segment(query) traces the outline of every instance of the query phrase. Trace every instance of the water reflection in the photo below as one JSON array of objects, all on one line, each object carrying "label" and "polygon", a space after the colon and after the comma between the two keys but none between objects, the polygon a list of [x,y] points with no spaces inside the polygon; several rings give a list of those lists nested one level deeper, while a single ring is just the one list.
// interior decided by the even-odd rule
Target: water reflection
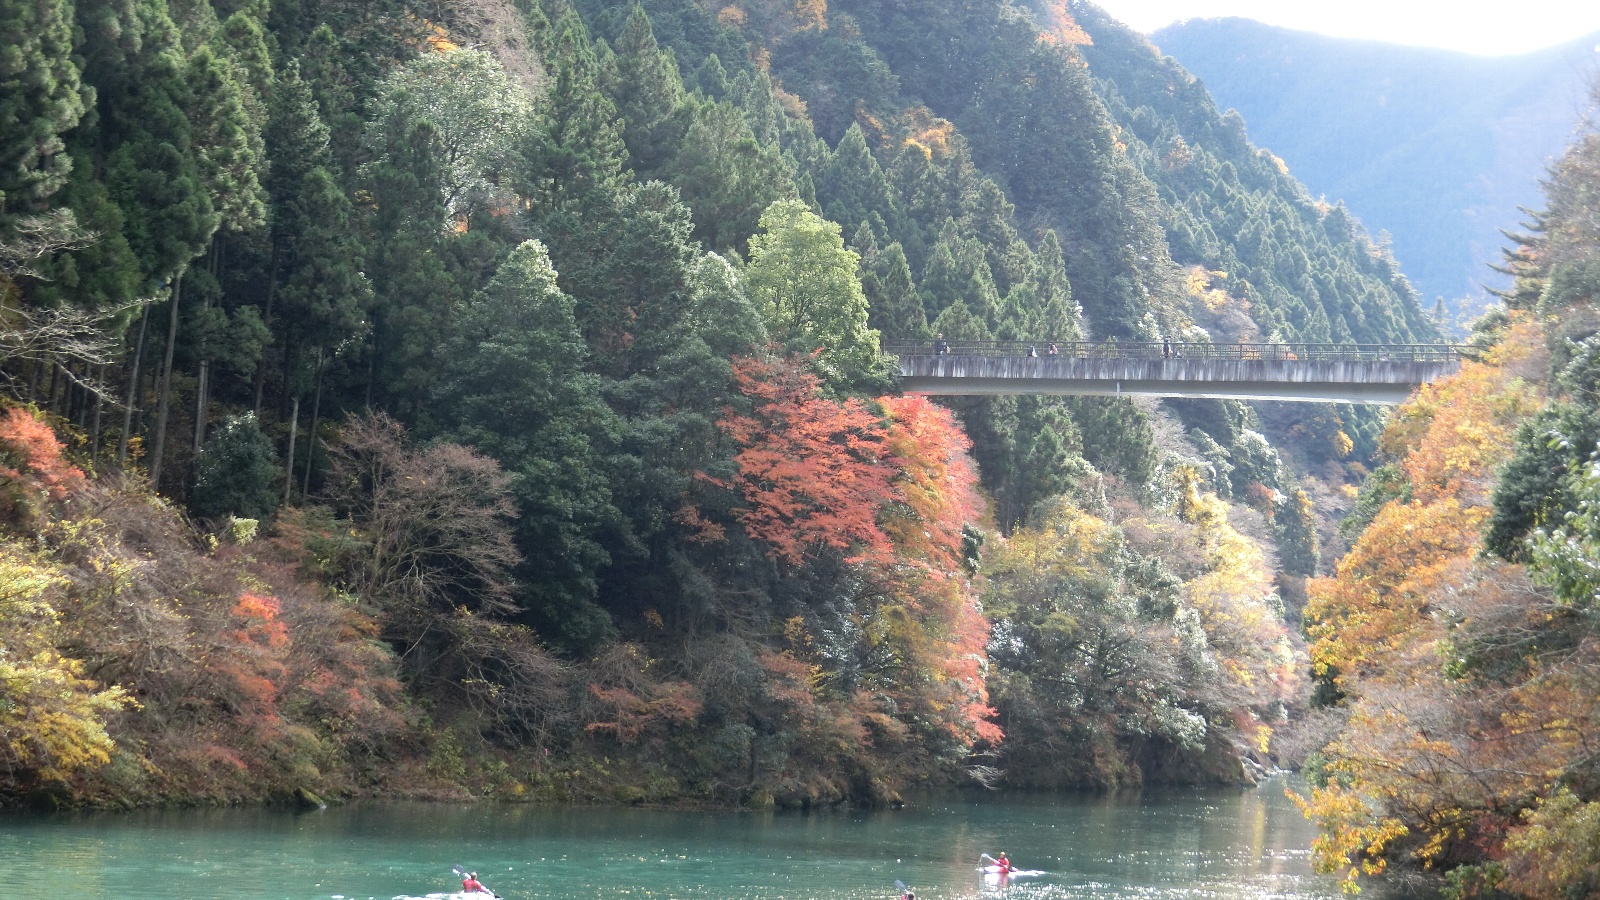
[{"label": "water reflection", "polygon": [[[459,886],[449,869],[458,864],[477,870],[484,882],[508,898],[706,898],[710,900],[895,900],[897,878],[915,888],[919,900],[1119,898],[1271,898],[1327,900],[1340,896],[1332,880],[1310,874],[1307,857],[1310,828],[1283,796],[1281,782],[1246,791],[1155,791],[1106,797],[959,795],[918,797],[904,811],[886,812],[839,811],[811,814],[365,803],[300,814],[282,810],[204,810],[0,818],[0,895],[29,897],[116,898],[379,898],[439,896]],[[1004,850],[1019,867],[1045,870],[1039,877],[985,881],[976,869],[980,854]]]}]

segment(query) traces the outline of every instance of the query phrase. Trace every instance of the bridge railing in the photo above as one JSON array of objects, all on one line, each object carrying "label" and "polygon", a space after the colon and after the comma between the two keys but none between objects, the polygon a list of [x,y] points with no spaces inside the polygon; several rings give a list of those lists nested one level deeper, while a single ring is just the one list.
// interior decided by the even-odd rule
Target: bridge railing
[{"label": "bridge railing", "polygon": [[927,340],[884,342],[883,351],[899,357],[941,355],[999,357],[1067,357],[1085,359],[1164,359],[1350,361],[1453,362],[1459,359],[1459,347],[1449,344],[1237,343],[1229,344],[1116,340],[1094,341],[1017,341]]}]

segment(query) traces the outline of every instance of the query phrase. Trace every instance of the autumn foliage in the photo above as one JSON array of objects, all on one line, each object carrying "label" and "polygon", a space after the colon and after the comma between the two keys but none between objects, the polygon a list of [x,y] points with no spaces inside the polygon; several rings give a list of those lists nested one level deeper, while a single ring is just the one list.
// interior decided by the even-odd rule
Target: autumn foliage
[{"label": "autumn foliage", "polygon": [[[826,691],[827,670],[808,660],[803,622],[786,650],[761,656],[775,696],[801,720],[864,740],[897,738],[912,721],[932,728],[931,737],[962,752],[981,742],[997,744],[1002,737],[988,705],[984,674],[988,625],[977,603],[968,566],[965,528],[983,514],[967,442],[948,411],[917,397],[831,400],[800,357],[736,359],[733,373],[748,408],[726,412],[719,426],[736,445],[734,477],[720,484],[736,494],[733,516],[746,535],[764,545],[773,562],[801,578],[807,569],[842,563],[859,577],[853,606],[862,624],[863,653],[883,657],[886,663],[865,680],[874,690]],[[894,701],[887,706],[872,699],[876,692]],[[815,712],[819,703],[834,711],[825,715]]]},{"label": "autumn foliage", "polygon": [[738,473],[732,485],[746,503],[736,516],[750,536],[768,545],[774,558],[798,566],[808,557],[824,549],[842,552],[850,562],[883,561],[889,557],[893,546],[878,522],[880,510],[892,497],[887,434],[880,421],[857,397],[837,402],[821,397],[819,377],[791,361],[774,363],[753,357],[736,360],[734,372],[740,390],[753,404],[748,414],[728,413],[718,424],[740,448],[735,458]]},{"label": "autumn foliage", "polygon": [[50,426],[29,410],[21,407],[9,407],[0,412],[0,482],[4,485],[10,508],[7,514],[16,522],[35,516],[43,504],[63,501],[75,490],[83,486],[85,479],[83,471],[66,460],[62,444]]},{"label": "autumn foliage", "polygon": [[1536,583],[1540,573],[1485,558],[1480,551],[1497,475],[1514,452],[1517,426],[1540,409],[1544,394],[1528,375],[1545,366],[1545,327],[1527,316],[1516,316],[1484,360],[1466,362],[1459,374],[1428,386],[1392,417],[1380,444],[1403,478],[1404,490],[1380,509],[1330,577],[1311,581],[1306,613],[1316,673],[1343,694],[1343,727],[1321,753],[1319,779],[1301,807],[1323,829],[1314,849],[1319,868],[1342,874],[1352,891],[1361,875],[1381,872],[1394,860],[1451,870],[1461,891],[1508,887],[1525,896],[1556,897],[1550,872],[1572,860],[1548,853],[1551,830],[1581,827],[1561,816],[1589,815],[1566,794],[1547,805],[1547,793],[1569,779],[1587,779],[1597,718],[1593,697],[1598,649],[1559,602]]}]

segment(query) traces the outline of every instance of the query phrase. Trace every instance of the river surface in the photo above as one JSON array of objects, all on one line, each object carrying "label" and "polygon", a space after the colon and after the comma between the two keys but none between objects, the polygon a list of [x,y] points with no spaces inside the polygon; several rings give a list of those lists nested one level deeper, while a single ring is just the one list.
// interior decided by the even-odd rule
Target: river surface
[{"label": "river surface", "polygon": [[[459,885],[450,868],[457,863],[477,870],[483,882],[506,898],[610,898],[614,900],[895,900],[895,880],[907,882],[922,900],[1001,897],[1011,900],[1218,898],[1332,899],[1340,896],[1333,879],[1310,872],[1307,849],[1313,831],[1283,795],[1284,781],[1272,780],[1253,790],[1154,791],[1114,796],[957,794],[915,798],[904,810],[876,812],[772,813],[365,802],[310,812],[269,809],[188,810],[0,816],[0,897],[48,900],[203,900],[351,900],[442,897]],[[1004,851],[1021,867],[1045,872],[998,886],[974,871],[981,853]]]}]

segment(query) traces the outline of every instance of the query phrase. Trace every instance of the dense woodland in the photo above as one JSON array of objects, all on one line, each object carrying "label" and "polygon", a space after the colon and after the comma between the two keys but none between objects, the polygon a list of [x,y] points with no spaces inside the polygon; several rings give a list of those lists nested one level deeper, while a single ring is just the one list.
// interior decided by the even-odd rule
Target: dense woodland
[{"label": "dense woodland", "polygon": [[1594,749],[1600,669],[1595,615],[1600,555],[1600,368],[1600,136],[1592,127],[1550,171],[1545,208],[1513,242],[1504,266],[1515,280],[1501,307],[1477,321],[1470,339],[1471,357],[1459,375],[1430,385],[1389,420],[1380,443],[1384,463],[1367,482],[1348,526],[1359,534],[1332,576],[1313,580],[1306,614],[1316,678],[1313,751],[1307,762],[1317,787],[1303,803],[1325,832],[1316,847],[1320,864],[1353,882],[1394,862],[1443,871],[1452,897],[1589,897],[1600,891],[1600,778]]},{"label": "dense woodland", "polygon": [[[26,36],[0,56],[0,365],[9,398],[0,414],[0,724],[3,798],[97,805],[389,795],[772,805],[890,802],[917,785],[1070,786],[1249,781],[1311,689],[1298,615],[1339,511],[1382,452],[1377,485],[1399,485],[1395,445],[1375,414],[1322,404],[1262,410],[1224,402],[980,397],[941,405],[898,395],[882,341],[951,338],[1411,341],[1436,334],[1394,262],[1343,209],[1316,202],[1173,62],[1086,3],[588,1],[0,0],[5,34]],[[1322,693],[1357,690],[1332,679],[1318,631]],[[1333,621],[1319,581],[1316,623]]]}]

